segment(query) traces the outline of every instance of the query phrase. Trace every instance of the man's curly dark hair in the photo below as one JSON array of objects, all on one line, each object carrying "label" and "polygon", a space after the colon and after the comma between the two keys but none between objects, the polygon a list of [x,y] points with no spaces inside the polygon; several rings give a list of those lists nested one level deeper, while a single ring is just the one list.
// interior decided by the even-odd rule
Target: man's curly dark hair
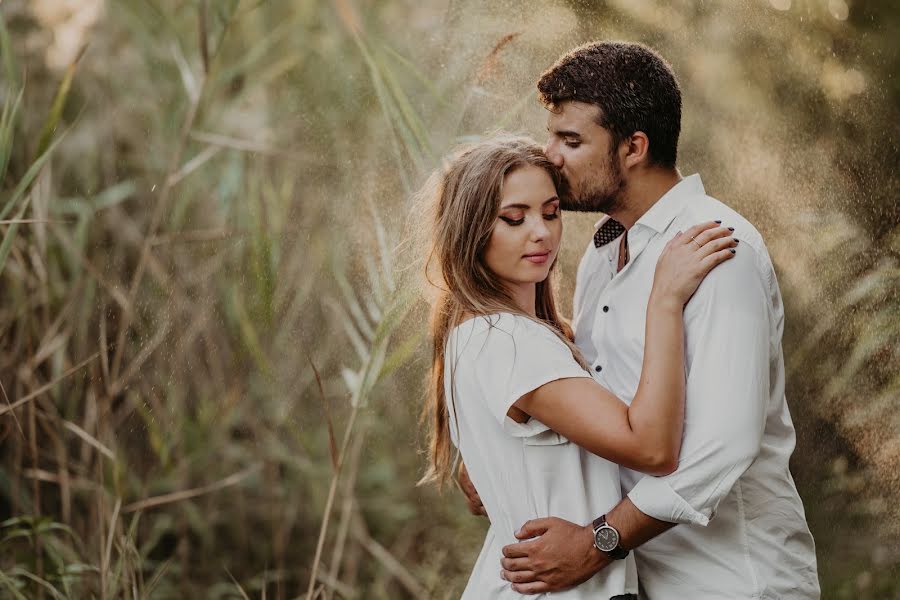
[{"label": "man's curly dark hair", "polygon": [[675,167],[681,116],[681,92],[673,71],[666,61],[651,49],[641,44],[625,42],[592,42],[573,49],[542,74],[537,84],[541,101],[549,110],[556,110],[562,102],[575,101],[593,104],[599,107],[598,124],[610,131],[616,145],[638,130],[644,132],[649,140],[649,159],[652,164],[665,167]]}]

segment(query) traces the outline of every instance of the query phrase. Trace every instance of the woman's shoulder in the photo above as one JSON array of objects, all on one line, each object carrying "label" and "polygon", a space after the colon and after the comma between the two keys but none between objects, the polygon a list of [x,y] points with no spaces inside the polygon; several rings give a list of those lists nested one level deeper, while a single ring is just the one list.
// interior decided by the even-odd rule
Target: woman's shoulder
[{"label": "woman's shoulder", "polygon": [[566,346],[549,327],[524,315],[508,312],[499,312],[494,314],[474,316],[462,322],[450,332],[447,345],[448,357],[459,360],[467,356],[476,361],[483,359],[486,354],[515,356],[518,352],[537,353],[559,346]]},{"label": "woman's shoulder", "polygon": [[473,316],[465,320],[455,327],[451,333],[458,337],[461,335],[486,337],[494,332],[515,337],[527,335],[547,335],[555,337],[549,326],[540,323],[535,320],[524,315],[508,312],[499,312],[490,314]]}]

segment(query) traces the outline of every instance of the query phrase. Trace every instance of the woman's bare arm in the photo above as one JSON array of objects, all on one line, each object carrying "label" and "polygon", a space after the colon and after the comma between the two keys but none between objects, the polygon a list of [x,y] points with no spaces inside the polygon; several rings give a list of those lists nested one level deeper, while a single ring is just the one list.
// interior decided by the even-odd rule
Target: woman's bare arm
[{"label": "woman's bare arm", "polygon": [[659,260],[647,309],[645,348],[641,380],[630,407],[591,378],[560,379],[546,384],[521,398],[513,405],[589,451],[621,465],[653,475],[669,474],[677,468],[684,418],[684,354],[683,307],[708,272],[734,255],[735,242],[728,229],[713,223],[704,223],[676,236],[666,247]]}]

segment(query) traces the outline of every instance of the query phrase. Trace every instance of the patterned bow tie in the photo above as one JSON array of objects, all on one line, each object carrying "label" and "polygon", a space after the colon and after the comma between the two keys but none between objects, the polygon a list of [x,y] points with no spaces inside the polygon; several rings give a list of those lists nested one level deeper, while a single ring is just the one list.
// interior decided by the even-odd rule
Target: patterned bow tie
[{"label": "patterned bow tie", "polygon": [[625,232],[625,228],[618,222],[612,219],[607,219],[596,231],[593,239],[596,248],[599,248],[615,240]]}]

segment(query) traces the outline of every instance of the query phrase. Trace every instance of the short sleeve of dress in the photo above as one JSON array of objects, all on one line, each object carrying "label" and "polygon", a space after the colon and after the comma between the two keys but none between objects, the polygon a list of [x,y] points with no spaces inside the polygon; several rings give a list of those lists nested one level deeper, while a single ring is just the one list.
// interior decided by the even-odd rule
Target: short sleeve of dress
[{"label": "short sleeve of dress", "polygon": [[525,423],[519,423],[506,416],[509,409],[519,398],[552,381],[569,378],[591,378],[590,374],[577,363],[569,347],[545,326],[524,317],[507,313],[478,317],[462,324],[448,349],[456,359],[451,361],[454,380],[467,379],[465,387],[476,386],[489,411],[508,434],[517,437],[528,437],[547,431],[548,427],[534,418]]}]

